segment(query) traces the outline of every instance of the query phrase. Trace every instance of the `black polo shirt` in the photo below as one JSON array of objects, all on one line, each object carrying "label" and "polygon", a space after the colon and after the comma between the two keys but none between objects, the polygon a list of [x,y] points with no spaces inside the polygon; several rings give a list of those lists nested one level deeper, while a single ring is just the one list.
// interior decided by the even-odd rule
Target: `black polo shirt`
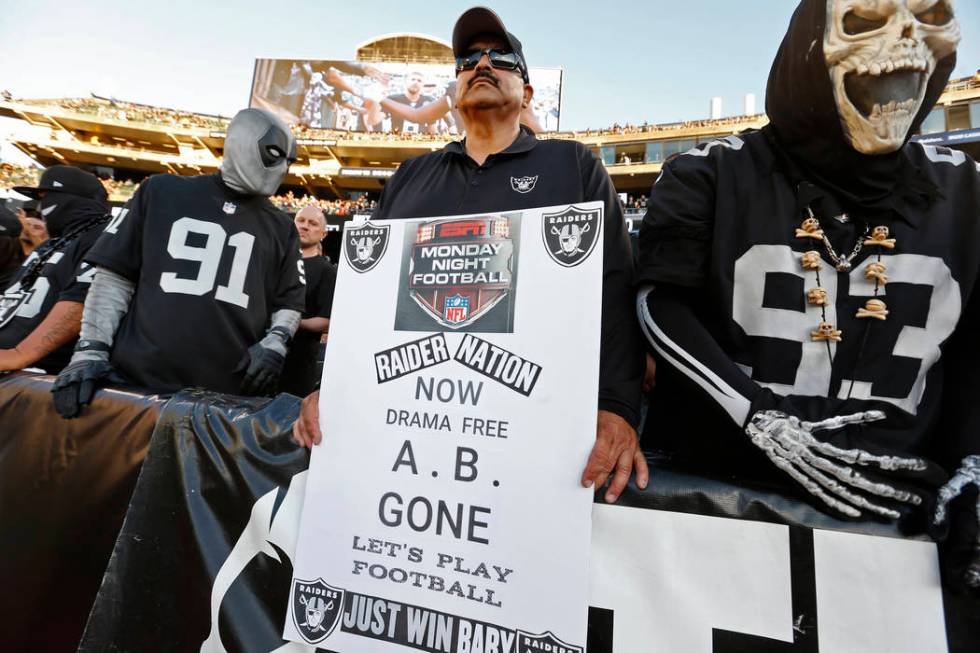
[{"label": "black polo shirt", "polygon": [[[616,413],[635,426],[638,420],[640,392],[644,361],[634,308],[633,265],[631,249],[619,199],[608,175],[597,157],[579,142],[566,140],[538,140],[531,131],[521,126],[521,133],[508,148],[487,158],[480,166],[466,154],[463,141],[449,143],[443,150],[406,160],[386,185],[373,216],[377,219],[396,219],[517,210],[601,200],[605,203],[602,321],[599,408]],[[512,181],[522,177],[537,178],[531,189],[521,193]]]}]

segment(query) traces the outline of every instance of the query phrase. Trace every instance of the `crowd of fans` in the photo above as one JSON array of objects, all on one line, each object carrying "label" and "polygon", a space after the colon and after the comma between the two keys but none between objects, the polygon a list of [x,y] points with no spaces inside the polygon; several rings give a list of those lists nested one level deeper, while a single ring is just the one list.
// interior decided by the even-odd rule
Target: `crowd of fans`
[{"label": "crowd of fans", "polygon": [[[90,115],[112,120],[131,122],[139,122],[168,127],[182,128],[225,129],[228,123],[227,118],[161,107],[152,106],[93,96],[88,98],[67,98],[44,102],[64,110]],[[39,104],[35,100],[24,103]]]},{"label": "crowd of fans", "polygon": [[[289,213],[294,213],[307,206],[316,206],[327,215],[344,217],[371,213],[377,206],[376,200],[366,195],[362,195],[355,199],[322,199],[309,194],[297,195],[292,190],[283,194],[273,196],[269,199],[279,208]],[[3,163],[0,166],[0,188],[7,188],[20,185],[35,185],[40,175],[40,169]],[[100,179],[112,202],[124,202],[130,198],[138,187],[140,183],[129,180]],[[647,198],[646,194],[628,195],[624,207],[628,214],[644,213],[646,206]]]},{"label": "crowd of fans", "polygon": [[[35,186],[40,178],[41,170],[35,167],[21,166],[8,163],[0,163],[0,189],[5,189],[17,186]],[[133,194],[138,186],[138,182],[127,180],[116,180],[109,178],[99,178],[105,188],[110,200],[114,202],[124,202]]]},{"label": "crowd of fans", "polygon": [[638,195],[628,195],[624,205],[625,212],[630,215],[644,213],[646,209],[648,198],[647,194],[640,194]]},{"label": "crowd of fans", "polygon": [[322,210],[324,214],[344,217],[373,212],[377,205],[376,201],[363,195],[354,200],[343,199],[331,200],[322,199],[309,195],[296,196],[291,190],[284,194],[271,197],[270,200],[281,209],[290,213],[294,213],[307,206],[315,206]]},{"label": "crowd of fans", "polygon": [[0,189],[6,189],[15,186],[31,186],[35,185],[40,176],[40,172],[37,168],[31,167],[19,166],[8,163],[0,163]]},{"label": "crowd of fans", "polygon": [[765,114],[737,116],[715,119],[705,119],[663,124],[650,124],[646,122],[639,125],[614,123],[611,127],[595,130],[588,128],[583,131],[573,131],[568,134],[573,138],[584,136],[629,135],[657,134],[674,131],[681,131],[709,127],[729,127],[758,122],[766,118]]},{"label": "crowd of fans", "polygon": [[[94,96],[89,98],[68,98],[52,101],[58,108],[75,112],[98,116],[114,120],[140,122],[170,127],[224,130],[229,122],[227,118],[135,103]],[[574,138],[594,136],[656,134],[707,127],[727,127],[756,122],[765,118],[764,114],[688,121],[664,124],[651,124],[646,121],[639,125],[615,123],[606,128],[553,132],[540,136],[554,138]],[[444,134],[431,134],[415,132],[403,133],[396,131],[388,133],[355,132],[344,130],[316,128],[296,124],[293,129],[298,139],[362,141],[394,140],[414,142],[444,142],[450,137]],[[9,93],[5,93],[4,99],[11,100]]]},{"label": "crowd of fans", "polygon": [[293,130],[298,139],[325,140],[365,141],[390,140],[428,142],[444,142],[453,137],[442,134],[433,134],[413,132],[401,133],[396,130],[384,133],[374,132],[359,132],[353,131],[310,127],[303,125],[294,125]]}]

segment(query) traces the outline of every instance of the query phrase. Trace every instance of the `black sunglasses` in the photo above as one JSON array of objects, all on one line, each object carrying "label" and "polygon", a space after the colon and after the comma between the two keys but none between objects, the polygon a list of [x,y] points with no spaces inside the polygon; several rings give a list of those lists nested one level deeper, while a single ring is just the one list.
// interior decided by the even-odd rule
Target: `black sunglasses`
[{"label": "black sunglasses", "polygon": [[520,70],[523,76],[525,75],[524,66],[521,56],[514,52],[501,50],[490,48],[474,49],[466,54],[456,58],[456,73],[457,75],[463,71],[474,69],[485,54],[488,56],[490,65],[494,68],[504,70]]}]

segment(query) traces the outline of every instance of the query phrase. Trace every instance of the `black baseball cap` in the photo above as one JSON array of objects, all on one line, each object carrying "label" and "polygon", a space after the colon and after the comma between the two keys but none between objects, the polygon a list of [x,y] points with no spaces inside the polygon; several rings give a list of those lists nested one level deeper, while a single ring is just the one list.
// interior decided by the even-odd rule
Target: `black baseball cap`
[{"label": "black baseball cap", "polygon": [[488,35],[495,37],[508,45],[511,51],[518,54],[524,66],[523,75],[526,82],[528,78],[527,63],[520,40],[506,29],[500,17],[491,9],[484,7],[474,7],[464,12],[458,19],[453,30],[452,44],[454,56],[458,58],[467,54],[471,43],[476,37]]},{"label": "black baseball cap", "polygon": [[42,191],[66,193],[92,199],[105,201],[108,197],[103,185],[96,176],[78,168],[66,165],[55,165],[47,168],[42,174],[37,187],[21,186],[13,187],[14,191],[34,199],[38,199],[38,193]]}]

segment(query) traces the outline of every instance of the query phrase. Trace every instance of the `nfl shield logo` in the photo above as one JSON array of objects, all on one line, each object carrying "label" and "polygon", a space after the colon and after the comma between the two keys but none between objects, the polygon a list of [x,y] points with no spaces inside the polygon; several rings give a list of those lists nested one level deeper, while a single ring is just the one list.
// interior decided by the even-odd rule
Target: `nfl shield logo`
[{"label": "nfl shield logo", "polygon": [[316,644],[327,638],[339,622],[344,606],[345,591],[329,586],[320,578],[314,581],[293,580],[290,605],[294,625],[304,640],[311,644]]},{"label": "nfl shield logo", "polygon": [[469,298],[456,293],[456,295],[446,298],[444,306],[445,308],[445,318],[447,322],[454,323],[464,322],[468,316],[469,312]]},{"label": "nfl shield logo", "polygon": [[234,214],[237,209],[236,203],[229,202],[225,202],[223,206],[223,212],[229,215]]},{"label": "nfl shield logo", "polygon": [[600,237],[603,213],[602,209],[587,211],[571,206],[557,213],[544,214],[542,221],[544,245],[550,257],[556,262],[565,267],[576,266],[588,257],[594,249]]},{"label": "nfl shield logo", "polygon": [[552,633],[549,630],[542,634],[533,635],[519,630],[517,632],[517,653],[538,653],[544,651],[559,653],[582,653],[582,647],[568,644],[559,639]]}]

